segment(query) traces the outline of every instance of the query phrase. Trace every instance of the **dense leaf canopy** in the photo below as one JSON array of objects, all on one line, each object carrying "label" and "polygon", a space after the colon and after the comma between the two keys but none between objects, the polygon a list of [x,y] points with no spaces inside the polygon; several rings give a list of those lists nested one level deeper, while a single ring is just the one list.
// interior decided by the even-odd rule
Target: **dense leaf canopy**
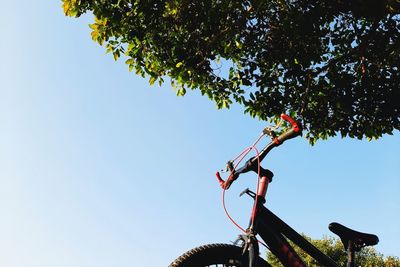
[{"label": "dense leaf canopy", "polygon": [[219,108],[226,107],[235,102],[243,105],[247,113],[265,120],[273,120],[284,111],[302,121],[310,142],[339,134],[343,136],[377,138],[400,129],[400,14],[400,4],[398,0],[264,0],[234,0],[230,1],[218,0],[191,1],[183,0],[63,0],[64,13],[77,17],[86,12],[93,12],[95,19],[91,26],[93,39],[105,47],[116,59],[123,55],[130,69],[143,76],[148,76],[151,84],[155,82],[162,83],[167,76],[179,95],[184,95],[187,89],[197,89],[216,102]]}]

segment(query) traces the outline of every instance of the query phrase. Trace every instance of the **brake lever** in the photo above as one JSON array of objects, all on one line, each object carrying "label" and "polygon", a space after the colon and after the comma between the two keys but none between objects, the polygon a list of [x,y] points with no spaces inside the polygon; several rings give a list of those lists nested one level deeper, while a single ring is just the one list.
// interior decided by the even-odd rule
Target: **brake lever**
[{"label": "brake lever", "polygon": [[216,173],[216,176],[219,183],[222,188],[226,190],[229,189],[230,186],[236,178],[235,177],[235,171],[232,160],[227,161],[226,170],[221,172],[229,172],[230,174],[226,181],[224,181],[221,177],[219,172]]},{"label": "brake lever", "polygon": [[267,126],[267,127],[263,129],[263,134],[266,135],[270,136],[273,140],[274,139],[278,136],[277,135],[275,131],[280,128],[282,124],[284,119],[283,120],[282,116],[277,125],[273,126]]},{"label": "brake lever", "polygon": [[234,173],[234,169],[233,162],[232,160],[229,160],[226,165],[226,170],[232,173]]},{"label": "brake lever", "polygon": [[270,127],[265,127],[267,128],[263,129],[263,134],[266,135],[270,136],[272,139],[276,137],[277,136],[275,132],[276,128],[277,127],[273,127],[269,126]]}]

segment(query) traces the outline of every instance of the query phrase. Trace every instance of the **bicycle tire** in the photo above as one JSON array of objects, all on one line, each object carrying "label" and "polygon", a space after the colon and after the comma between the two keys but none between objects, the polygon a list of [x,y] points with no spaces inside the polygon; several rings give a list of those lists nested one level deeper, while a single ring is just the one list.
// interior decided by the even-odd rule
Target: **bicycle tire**
[{"label": "bicycle tire", "polygon": [[[242,248],[237,246],[226,244],[208,244],[192,249],[182,255],[170,264],[169,267],[205,267],[209,266],[220,267],[248,267],[248,254],[243,255]],[[270,267],[269,264],[259,257],[258,260],[258,266],[263,267]]]}]

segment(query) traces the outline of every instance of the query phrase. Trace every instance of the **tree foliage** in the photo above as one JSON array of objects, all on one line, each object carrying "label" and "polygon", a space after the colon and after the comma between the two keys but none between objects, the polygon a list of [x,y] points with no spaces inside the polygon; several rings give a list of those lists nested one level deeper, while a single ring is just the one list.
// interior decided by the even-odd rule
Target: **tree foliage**
[{"label": "tree foliage", "polygon": [[[360,252],[356,253],[356,266],[369,267],[400,267],[400,258],[391,256],[386,257],[382,254],[378,252],[372,247],[364,247]],[[347,254],[344,249],[343,245],[339,239],[325,237],[321,239],[312,239],[306,236],[304,237],[320,250],[331,258],[341,266],[344,266],[347,261]],[[311,257],[301,250],[299,248],[295,247],[296,252],[302,257],[307,266],[312,267],[324,267],[321,265]],[[274,267],[282,267],[278,260],[272,253],[268,252],[267,254],[268,262]]]},{"label": "tree foliage", "polygon": [[196,89],[216,102],[219,108],[228,107],[234,102],[243,105],[246,112],[263,120],[274,120],[283,112],[289,113],[303,122],[307,137],[311,142],[339,134],[343,137],[376,138],[400,129],[400,41],[399,37],[400,21],[400,0],[265,0],[206,0],[202,1],[170,0],[62,0],[65,14],[74,18],[91,11],[94,15],[94,21],[91,25],[93,40],[104,46],[117,59],[123,54],[130,71],[134,70],[136,74],[149,77],[150,84],[157,82],[161,85],[166,77],[170,77],[171,83],[179,95],[184,95],[187,89]]}]

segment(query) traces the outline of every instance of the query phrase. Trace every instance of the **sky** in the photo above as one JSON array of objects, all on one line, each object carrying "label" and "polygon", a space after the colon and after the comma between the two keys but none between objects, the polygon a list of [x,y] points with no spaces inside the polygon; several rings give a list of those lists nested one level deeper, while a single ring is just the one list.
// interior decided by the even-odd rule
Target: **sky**
[{"label": "sky", "polygon": [[[242,107],[234,106],[229,110],[217,110],[215,104],[195,91],[189,91],[185,97],[177,97],[168,82],[162,86],[150,86],[146,80],[128,71],[123,59],[117,62],[90,38],[90,15],[75,19],[63,16],[60,1],[0,1],[2,8],[0,21],[0,266],[14,267],[119,266],[166,266],[186,250],[207,243],[230,243],[241,233],[227,219],[221,206],[221,190],[213,174],[256,139],[266,124],[243,114]],[[315,238],[332,235],[327,227],[330,222],[336,221],[356,230],[377,234],[381,241],[375,248],[383,254],[400,256],[400,248],[397,244],[400,234],[400,156],[400,133],[375,141],[334,138],[310,146],[304,138],[293,139],[271,152],[262,165],[276,174],[268,190],[266,206],[298,231]],[[245,197],[239,198],[239,193],[247,187],[255,188],[255,175],[245,174],[227,193],[227,208],[240,225],[246,226],[251,208],[251,200]]]}]

